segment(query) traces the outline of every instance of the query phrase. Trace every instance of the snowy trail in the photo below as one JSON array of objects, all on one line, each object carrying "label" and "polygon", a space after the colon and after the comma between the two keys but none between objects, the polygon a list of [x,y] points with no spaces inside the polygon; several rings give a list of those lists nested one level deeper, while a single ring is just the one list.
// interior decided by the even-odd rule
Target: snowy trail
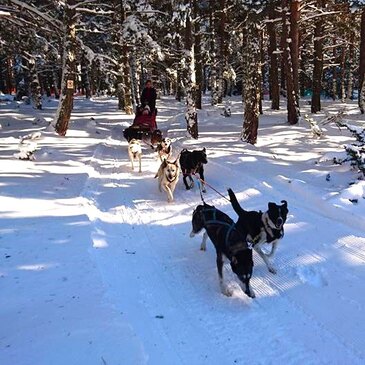
[{"label": "snowy trail", "polygon": [[[224,193],[227,185],[219,178],[225,170],[235,184],[234,189],[249,205],[250,209],[263,209],[269,200],[279,201],[284,198],[289,202],[290,215],[285,238],[279,247],[276,262],[279,271],[276,276],[271,275],[256,256],[253,286],[258,298],[253,301],[245,297],[237,288],[232,299],[221,295],[218,288],[214,250],[210,245],[206,254],[199,251],[200,238],[189,239],[191,211],[201,201],[196,191],[185,192],[180,181],[175,193],[175,204],[167,204],[165,195],[158,192],[157,183],[153,178],[158,165],[152,154],[145,151],[143,162],[144,170],[142,174],[130,173],[125,142],[120,143],[120,130],[114,129],[108,142],[99,146],[91,164],[98,176],[90,179],[83,194],[92,202],[88,215],[94,225],[92,237],[94,245],[90,252],[100,271],[107,291],[106,300],[123,315],[144,347],[143,359],[150,364],[169,363],[210,364],[253,363],[306,363],[311,364],[334,363],[363,363],[365,343],[360,333],[364,301],[361,296],[362,280],[354,274],[351,263],[364,256],[361,234],[354,235],[352,225],[343,219],[336,220],[340,228],[330,227],[335,223],[323,215],[323,208],[326,204],[315,206],[312,201],[298,201],[297,191],[288,190],[280,177],[268,183],[258,173],[247,175],[247,170],[233,170],[226,165],[234,162],[218,158],[211,159],[207,167],[207,180]],[[207,198],[235,217],[227,202],[208,191]],[[175,126],[169,135],[180,138],[176,145],[182,146],[181,133]],[[310,242],[316,233],[327,240],[320,242]],[[235,285],[234,277],[225,269],[227,278]],[[178,125],[179,118],[175,117],[170,125]],[[338,253],[345,250],[348,260]],[[356,243],[349,249],[349,240]],[[306,328],[304,332],[298,331],[298,327]],[[317,227],[310,223],[321,222]]]},{"label": "snowy trail", "polygon": [[[98,263],[108,291],[109,299],[125,316],[137,333],[143,334],[141,340],[145,347],[145,360],[149,363],[212,363],[209,352],[210,345],[206,341],[206,334],[197,328],[192,321],[190,324],[180,296],[177,301],[172,293],[178,284],[170,281],[166,266],[154,247],[153,237],[146,227],[141,214],[141,207],[136,207],[134,201],[139,199],[144,200],[149,196],[142,195],[139,187],[128,193],[133,199],[127,201],[113,179],[102,173],[103,168],[94,164],[101,174],[99,181],[95,185],[94,196],[89,195],[100,207],[101,212],[99,217],[93,217],[94,229],[93,239],[94,247],[98,247],[98,251],[93,251],[92,255]],[[121,157],[122,149],[111,145],[103,145],[97,151],[94,160],[114,160],[116,166]],[[112,214],[104,209],[108,209],[98,197],[108,193],[102,186],[107,186],[110,193],[114,194],[113,198],[108,197],[105,201],[113,201],[116,205]],[[104,217],[108,217],[118,222],[118,229],[110,225]],[[133,187],[134,178],[129,179],[124,177],[127,186]],[[118,168],[114,168],[111,174],[116,176],[115,180],[119,182]],[[222,363],[223,359],[215,355],[215,361]],[[123,145],[123,158],[126,159],[126,147]],[[110,186],[117,189],[110,190]]]},{"label": "snowy trail", "polygon": [[[166,135],[174,138],[174,157],[183,148],[192,149],[206,147],[209,161],[205,173],[207,182],[224,194],[229,186],[235,191],[240,202],[245,209],[264,210],[269,201],[287,200],[290,212],[274,263],[278,271],[277,275],[270,274],[261,259],[256,254],[252,285],[257,297],[253,301],[243,294],[227,264],[224,269],[226,279],[234,292],[230,299],[221,294],[217,278],[214,247],[209,243],[207,253],[199,250],[201,237],[189,238],[192,210],[201,202],[197,187],[186,192],[181,178],[176,188],[174,203],[168,205],[165,193],[159,193],[154,176],[159,164],[150,148],[143,146],[142,173],[132,172],[127,154],[127,144],[121,134],[132,118],[115,111],[115,99],[102,98],[93,100],[77,99],[75,115],[67,138],[61,138],[32,123],[34,110],[19,108],[3,129],[0,141],[6,148],[0,159],[2,202],[0,234],[2,301],[0,336],[0,363],[6,365],[69,365],[216,364],[363,364],[365,355],[365,342],[362,332],[365,303],[363,284],[365,278],[364,191],[360,181],[343,193],[355,176],[346,166],[339,167],[319,162],[323,155],[337,150],[348,137],[329,130],[327,140],[314,140],[308,137],[308,129],[300,125],[288,128],[283,122],[284,111],[265,113],[260,122],[259,140],[255,147],[237,140],[241,129],[242,107],[240,100],[232,105],[232,118],[221,118],[219,108],[206,105],[199,115],[199,141],[186,138],[183,106],[170,98],[159,100],[158,124]],[[41,129],[44,133],[36,161],[16,161],[12,157],[17,148],[19,130],[30,132]],[[205,199],[236,219],[236,215],[228,202],[208,187]],[[49,119],[52,115],[51,108],[41,112]],[[357,205],[350,202],[352,197],[358,198]]]}]

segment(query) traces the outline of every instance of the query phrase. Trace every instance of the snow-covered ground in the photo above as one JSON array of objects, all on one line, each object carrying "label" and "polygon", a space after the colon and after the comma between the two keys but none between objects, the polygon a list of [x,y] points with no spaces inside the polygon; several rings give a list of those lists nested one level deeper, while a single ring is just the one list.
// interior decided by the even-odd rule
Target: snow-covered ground
[{"label": "snow-covered ground", "polygon": [[[71,125],[66,137],[59,137],[47,126],[55,112],[56,102],[50,99],[43,111],[35,111],[28,105],[9,101],[0,103],[0,264],[0,365],[72,365],[197,364],[364,364],[365,360],[365,297],[363,293],[365,278],[365,185],[348,166],[333,165],[330,157],[343,151],[343,144],[354,141],[349,133],[327,124],[322,138],[313,138],[306,122],[290,127],[285,122],[285,107],[280,111],[270,111],[265,103],[265,114],[261,118],[257,146],[244,145],[239,139],[242,122],[242,106],[238,98],[232,100],[232,118],[221,117],[222,107],[216,108],[207,105],[199,114],[200,139],[196,141],[186,137],[183,105],[170,98],[159,100],[158,123],[165,135],[175,138],[174,156],[184,147],[189,149],[206,147],[209,161],[206,170],[206,181],[224,195],[230,186],[246,209],[265,210],[269,201],[288,200],[289,216],[274,262],[278,271],[277,275],[270,274],[261,259],[256,255],[252,284],[257,299],[250,299],[242,293],[227,264],[224,274],[234,290],[233,297],[225,297],[219,290],[213,245],[209,244],[207,253],[199,250],[201,237],[189,238],[192,210],[201,201],[197,187],[187,192],[180,180],[176,189],[174,202],[168,205],[166,195],[158,191],[155,175],[159,164],[153,151],[146,145],[143,150],[142,173],[131,171],[122,131],[133,119],[116,111],[116,99],[96,98],[90,101],[77,98]],[[13,155],[18,152],[19,137],[41,130],[34,161],[17,160]],[[228,202],[208,187],[205,199],[236,219],[236,215]],[[352,123],[365,126],[354,103],[347,106],[347,117]],[[324,110],[332,114],[339,110],[341,104],[324,102]],[[310,107],[303,102],[303,113]],[[319,121],[323,114],[313,117]]]}]

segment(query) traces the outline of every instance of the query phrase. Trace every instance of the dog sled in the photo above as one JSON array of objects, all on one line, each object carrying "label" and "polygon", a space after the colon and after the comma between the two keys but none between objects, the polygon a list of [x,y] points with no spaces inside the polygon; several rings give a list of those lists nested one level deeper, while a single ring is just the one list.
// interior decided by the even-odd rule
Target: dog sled
[{"label": "dog sled", "polygon": [[128,142],[133,139],[138,139],[144,142],[153,146],[162,140],[162,132],[157,128],[156,117],[156,110],[150,112],[149,107],[145,106],[144,108],[137,108],[136,116],[134,120],[132,125],[124,130],[123,133],[124,138],[127,139]]}]

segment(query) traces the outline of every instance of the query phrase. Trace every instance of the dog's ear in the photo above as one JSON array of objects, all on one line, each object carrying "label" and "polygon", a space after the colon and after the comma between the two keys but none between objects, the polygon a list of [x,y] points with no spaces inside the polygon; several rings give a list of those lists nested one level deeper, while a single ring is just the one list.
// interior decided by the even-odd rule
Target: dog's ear
[{"label": "dog's ear", "polygon": [[287,201],[283,200],[281,201],[283,209],[285,209],[285,214],[287,214],[289,210],[288,209],[287,205]]},{"label": "dog's ear", "polygon": [[268,206],[269,211],[271,209],[275,209],[276,205],[275,203],[271,202],[270,203],[269,201]]},{"label": "dog's ear", "polygon": [[167,161],[165,158],[161,164],[161,167],[164,168],[167,166]]},{"label": "dog's ear", "polygon": [[202,150],[204,152],[206,152],[206,148],[204,146]]}]

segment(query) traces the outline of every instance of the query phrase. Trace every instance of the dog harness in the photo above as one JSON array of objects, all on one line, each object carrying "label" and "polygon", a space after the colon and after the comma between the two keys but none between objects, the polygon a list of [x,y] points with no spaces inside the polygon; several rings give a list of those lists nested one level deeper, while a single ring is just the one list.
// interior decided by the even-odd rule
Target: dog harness
[{"label": "dog harness", "polygon": [[262,231],[256,236],[255,237],[250,239],[250,242],[254,245],[258,244],[260,241],[268,243],[270,243],[274,241],[283,237],[284,236],[284,232],[283,228],[279,230],[275,228],[270,227],[268,216],[267,212],[264,212],[261,217],[262,227],[266,235],[265,239],[262,235]]},{"label": "dog harness", "polygon": [[[244,249],[249,249],[248,244],[246,247],[244,243],[245,241],[247,245],[247,243],[246,238],[232,245],[229,244],[229,238],[232,232],[235,231],[242,237],[243,236],[241,232],[237,229],[235,224],[234,222],[230,223],[223,221],[217,220],[216,215],[217,209],[213,207],[208,207],[210,208],[205,208],[203,211],[203,219],[205,224],[208,225],[222,225],[228,228],[228,229],[225,236],[225,246],[229,248],[230,252],[234,255],[238,252]],[[212,219],[206,219],[204,213],[207,212],[212,212]]]},{"label": "dog harness", "polygon": [[182,169],[183,175],[186,176],[195,176],[196,173],[201,166],[203,164],[199,163],[198,164],[194,170],[194,168],[190,169]]}]

